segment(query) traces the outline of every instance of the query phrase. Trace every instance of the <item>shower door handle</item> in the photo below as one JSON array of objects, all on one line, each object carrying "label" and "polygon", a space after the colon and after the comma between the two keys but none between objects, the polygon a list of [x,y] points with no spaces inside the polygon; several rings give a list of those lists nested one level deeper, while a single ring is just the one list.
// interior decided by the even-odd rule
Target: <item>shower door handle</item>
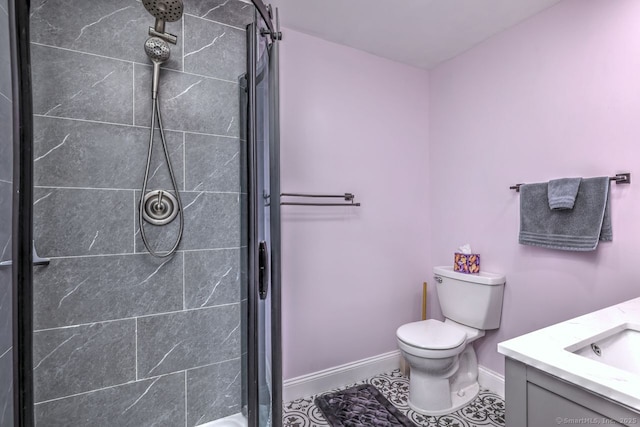
[{"label": "shower door handle", "polygon": [[[32,254],[33,264],[34,266],[43,265],[49,265],[50,263],[50,259],[48,258],[42,258],[37,254],[35,246],[35,242],[32,245]],[[13,261],[10,260],[6,261],[0,262],[0,268],[12,266],[12,262]]]},{"label": "shower door handle", "polygon": [[268,291],[269,276],[268,273],[268,254],[267,243],[264,241],[259,242],[258,267],[258,290],[260,299],[266,299]]}]

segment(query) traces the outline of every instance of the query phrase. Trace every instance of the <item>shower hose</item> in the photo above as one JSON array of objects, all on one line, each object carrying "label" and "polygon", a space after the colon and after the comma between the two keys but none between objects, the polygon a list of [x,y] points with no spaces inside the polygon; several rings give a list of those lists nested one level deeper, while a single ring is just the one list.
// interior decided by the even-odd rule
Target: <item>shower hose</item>
[{"label": "shower hose", "polygon": [[[146,165],[139,206],[138,219],[141,237],[144,244],[149,253],[155,257],[162,258],[173,255],[176,251],[182,238],[184,227],[184,219],[183,208],[174,172],[172,167],[165,137],[157,95],[152,96],[152,107],[150,135]],[[147,191],[151,161],[152,158],[156,117],[161,140],[162,147],[166,161],[170,177],[175,194],[180,224],[177,238],[174,244],[167,252],[154,250],[149,243],[144,228],[144,218],[143,214],[145,207],[145,195]],[[160,191],[155,206],[161,209],[162,203],[162,191]]]}]

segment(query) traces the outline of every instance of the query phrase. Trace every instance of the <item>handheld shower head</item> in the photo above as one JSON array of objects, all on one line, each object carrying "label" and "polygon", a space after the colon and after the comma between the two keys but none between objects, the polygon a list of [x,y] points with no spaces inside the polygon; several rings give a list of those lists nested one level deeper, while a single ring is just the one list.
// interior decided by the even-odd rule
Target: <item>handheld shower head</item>
[{"label": "handheld shower head", "polygon": [[163,40],[157,37],[151,37],[146,40],[144,47],[146,54],[153,63],[152,97],[152,99],[156,99],[158,91],[160,69],[160,65],[168,60],[170,56],[170,50],[168,44]]},{"label": "handheld shower head", "polygon": [[157,37],[149,37],[146,41],[144,46],[145,52],[150,59],[155,63],[157,62],[161,63],[165,62],[169,59],[170,55],[170,50],[168,44],[163,40]]}]

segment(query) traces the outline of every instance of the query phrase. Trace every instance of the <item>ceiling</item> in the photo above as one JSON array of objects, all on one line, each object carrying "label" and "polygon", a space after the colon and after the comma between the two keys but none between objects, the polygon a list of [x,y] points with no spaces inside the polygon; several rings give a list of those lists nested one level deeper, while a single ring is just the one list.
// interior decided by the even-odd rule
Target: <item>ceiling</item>
[{"label": "ceiling", "polygon": [[379,56],[425,69],[429,69],[461,53],[491,36],[559,2],[561,0],[271,0],[272,5],[278,7],[282,26],[326,40],[356,48]]}]

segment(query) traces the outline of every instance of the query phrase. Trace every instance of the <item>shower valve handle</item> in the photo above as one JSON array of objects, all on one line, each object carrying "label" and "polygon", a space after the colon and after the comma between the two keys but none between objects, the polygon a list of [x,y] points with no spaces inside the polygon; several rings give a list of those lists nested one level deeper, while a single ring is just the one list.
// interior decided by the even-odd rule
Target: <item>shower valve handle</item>
[{"label": "shower valve handle", "polygon": [[163,192],[161,189],[159,192],[158,190],[157,205],[158,209],[161,209],[162,203]]}]

